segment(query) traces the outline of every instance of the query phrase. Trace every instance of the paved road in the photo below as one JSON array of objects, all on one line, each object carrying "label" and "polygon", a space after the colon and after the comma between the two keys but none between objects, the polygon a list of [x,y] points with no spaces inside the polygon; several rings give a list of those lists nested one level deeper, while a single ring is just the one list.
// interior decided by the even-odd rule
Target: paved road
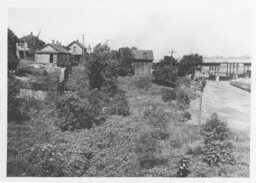
[{"label": "paved road", "polygon": [[[207,84],[205,88],[203,96],[202,113],[202,123],[209,119],[213,112],[217,112],[218,116],[223,119],[227,121],[230,128],[237,130],[249,130],[250,126],[250,94],[249,92],[230,85],[229,81],[222,81],[218,82],[212,81],[207,81]],[[199,98],[191,103],[191,107],[189,111],[192,115],[191,123],[198,123]]]}]

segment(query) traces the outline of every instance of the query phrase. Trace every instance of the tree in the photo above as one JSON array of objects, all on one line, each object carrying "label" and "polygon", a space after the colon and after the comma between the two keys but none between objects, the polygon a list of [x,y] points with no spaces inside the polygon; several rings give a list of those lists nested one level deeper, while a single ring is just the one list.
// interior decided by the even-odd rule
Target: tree
[{"label": "tree", "polygon": [[190,74],[194,75],[196,70],[200,70],[200,66],[203,62],[203,57],[201,55],[197,54],[191,54],[189,55],[184,55],[180,62],[179,63],[179,68],[178,72],[179,76],[184,76]]},{"label": "tree", "polygon": [[119,52],[120,56],[120,60],[119,58],[120,63],[118,71],[118,74],[121,76],[133,75],[134,73],[134,68],[132,64],[133,60],[132,52],[130,48],[126,47],[122,47],[124,48],[120,48],[118,52]]},{"label": "tree", "polygon": [[85,64],[86,72],[88,77],[89,83],[89,90],[96,89],[109,91],[108,90],[114,91],[113,90],[117,89],[116,82],[116,80],[118,76],[118,52],[116,51],[111,51],[107,44],[99,44],[94,47],[94,48],[92,53],[88,54],[87,62]]},{"label": "tree", "polygon": [[19,40],[18,38],[11,29],[8,28],[8,69],[11,70],[15,70],[18,64],[18,59],[16,53],[16,44]]},{"label": "tree", "polygon": [[172,57],[166,56],[165,56],[160,62],[153,65],[154,73],[153,71],[154,82],[161,85],[168,86],[175,86],[176,76],[177,76],[175,68],[178,64],[176,63],[178,63],[176,59]]}]

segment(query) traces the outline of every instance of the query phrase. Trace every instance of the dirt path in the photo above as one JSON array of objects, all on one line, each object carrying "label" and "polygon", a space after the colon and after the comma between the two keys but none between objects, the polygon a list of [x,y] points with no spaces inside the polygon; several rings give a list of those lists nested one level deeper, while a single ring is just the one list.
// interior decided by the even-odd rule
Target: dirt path
[{"label": "dirt path", "polygon": [[[229,81],[214,82],[216,81],[208,81],[203,95],[202,114],[202,123],[209,119],[212,113],[216,112],[219,117],[227,121],[230,128],[234,130],[249,130],[250,126],[250,94],[249,92],[230,85]],[[192,115],[192,120],[189,121],[192,123],[198,123],[199,98],[198,100],[192,101],[190,109],[188,110]]]}]

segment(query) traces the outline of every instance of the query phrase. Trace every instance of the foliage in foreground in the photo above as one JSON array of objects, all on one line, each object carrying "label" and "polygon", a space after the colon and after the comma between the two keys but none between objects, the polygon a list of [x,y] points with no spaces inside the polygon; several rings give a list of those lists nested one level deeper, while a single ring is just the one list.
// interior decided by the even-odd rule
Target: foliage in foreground
[{"label": "foliage in foreground", "polygon": [[223,164],[228,164],[228,163],[232,165],[235,163],[234,158],[232,154],[233,150],[233,145],[231,142],[227,141],[227,139],[230,135],[230,129],[227,127],[227,123],[219,119],[216,113],[212,114],[211,119],[206,122],[203,126],[201,132],[201,133],[204,138],[204,147],[203,151],[204,155],[204,161],[210,166],[216,165],[219,166]]},{"label": "foliage in foreground", "polygon": [[67,92],[65,93],[60,97],[59,98],[57,106],[59,120],[57,121],[56,125],[63,131],[78,129],[85,128],[91,128],[94,123],[99,123],[101,119],[101,116],[103,104],[100,103],[102,102],[100,99],[100,93],[95,90],[88,94],[87,98],[82,98],[74,92]]}]

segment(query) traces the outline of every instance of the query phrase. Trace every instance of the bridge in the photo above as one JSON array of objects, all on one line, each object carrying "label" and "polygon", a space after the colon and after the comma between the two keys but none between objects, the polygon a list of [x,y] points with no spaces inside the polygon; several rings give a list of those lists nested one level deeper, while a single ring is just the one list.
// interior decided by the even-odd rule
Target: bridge
[{"label": "bridge", "polygon": [[218,82],[220,79],[227,80],[232,79],[236,79],[239,77],[251,77],[251,59],[249,58],[215,58],[207,57],[209,58],[204,58],[204,62],[201,65],[201,70],[204,72],[208,72],[210,78],[214,79]]}]

